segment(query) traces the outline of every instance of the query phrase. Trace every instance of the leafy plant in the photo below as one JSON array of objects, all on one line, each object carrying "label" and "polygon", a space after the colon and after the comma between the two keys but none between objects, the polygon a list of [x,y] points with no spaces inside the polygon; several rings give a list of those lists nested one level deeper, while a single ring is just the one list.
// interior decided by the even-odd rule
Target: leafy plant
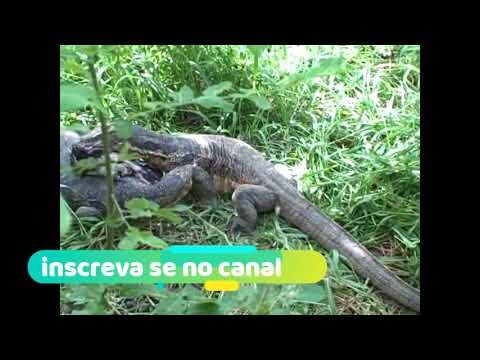
[{"label": "leafy plant", "polygon": [[291,75],[280,82],[280,86],[284,88],[290,87],[302,82],[308,81],[320,76],[331,75],[336,74],[342,68],[344,61],[340,58],[325,58],[319,60],[317,65],[310,68],[307,71]]},{"label": "leafy plant", "polygon": [[125,235],[118,245],[118,248],[122,250],[131,250],[136,248],[140,244],[146,245],[152,248],[161,249],[168,247],[167,243],[154,235],[153,235],[151,231],[144,231],[140,230],[136,227],[130,226]]},{"label": "leafy plant", "polygon": [[202,95],[196,97],[192,89],[185,84],[178,92],[171,93],[170,96],[173,101],[165,103],[157,102],[151,102],[144,104],[148,107],[153,109],[157,107],[171,109],[188,105],[197,105],[207,109],[217,108],[227,113],[232,112],[235,105],[227,100],[247,99],[252,101],[256,106],[262,110],[267,110],[271,108],[269,101],[264,97],[259,94],[255,89],[240,89],[241,93],[234,93],[229,95],[219,96],[222,93],[232,88],[232,84],[229,82],[222,82],[220,83],[209,87],[202,92]]},{"label": "leafy plant", "polygon": [[181,223],[181,218],[175,212],[183,209],[180,205],[173,208],[162,208],[156,203],[152,201],[145,199],[141,198],[131,199],[132,200],[127,201],[125,205],[129,215],[128,217],[133,219],[140,218],[148,218],[155,217],[166,220],[175,224]]},{"label": "leafy plant", "polygon": [[[152,201],[142,198],[136,198],[128,201],[125,204],[127,214],[124,219],[150,219],[154,218],[167,221],[174,224],[178,224],[181,222],[181,218],[177,214],[177,212],[185,211],[185,207],[178,205],[172,208],[160,208],[158,204]],[[153,248],[162,249],[167,247],[168,245],[165,241],[156,236],[149,230],[141,230],[136,227],[132,226],[127,223],[128,227],[127,231],[119,243],[117,248],[124,250],[129,250],[137,248],[140,245],[145,245]]]}]

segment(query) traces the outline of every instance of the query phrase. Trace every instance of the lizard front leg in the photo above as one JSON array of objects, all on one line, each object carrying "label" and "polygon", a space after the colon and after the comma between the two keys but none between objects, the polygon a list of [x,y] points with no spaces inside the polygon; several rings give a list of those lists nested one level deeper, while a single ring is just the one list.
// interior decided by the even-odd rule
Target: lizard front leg
[{"label": "lizard front leg", "polygon": [[214,203],[216,196],[215,186],[209,174],[201,168],[195,165],[184,165],[176,168],[169,172],[155,185],[155,189],[150,197],[162,206],[167,206],[172,205],[183,199],[186,195],[190,193],[198,200],[202,202]]},{"label": "lizard front leg", "polygon": [[277,203],[278,198],[276,194],[263,186],[253,185],[240,185],[234,192],[232,196],[233,203],[238,215],[230,220],[227,226],[233,233],[251,233],[255,230],[258,214],[266,212],[273,211]]},{"label": "lizard front leg", "polygon": [[192,178],[193,180],[192,185],[191,192],[193,199],[197,202],[204,203],[215,206],[216,204],[216,196],[217,194],[213,180],[209,174],[205,170],[198,166],[194,166],[193,171]]},{"label": "lizard front leg", "polygon": [[148,197],[149,199],[158,203],[162,207],[170,206],[173,205],[185,197],[190,191],[192,189],[193,181],[194,165],[185,165],[176,168],[169,172],[157,183],[150,186],[152,187],[151,192]]}]

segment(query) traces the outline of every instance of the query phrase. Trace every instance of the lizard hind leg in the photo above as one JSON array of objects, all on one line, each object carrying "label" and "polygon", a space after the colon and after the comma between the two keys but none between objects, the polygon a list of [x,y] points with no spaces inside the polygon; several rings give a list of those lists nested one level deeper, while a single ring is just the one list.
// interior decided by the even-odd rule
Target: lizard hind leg
[{"label": "lizard hind leg", "polygon": [[278,199],[276,194],[263,186],[251,185],[240,185],[233,193],[232,198],[234,206],[238,215],[232,218],[227,225],[227,228],[234,233],[245,233],[250,234],[255,230],[258,216],[259,213],[263,213],[273,211],[277,203]]}]

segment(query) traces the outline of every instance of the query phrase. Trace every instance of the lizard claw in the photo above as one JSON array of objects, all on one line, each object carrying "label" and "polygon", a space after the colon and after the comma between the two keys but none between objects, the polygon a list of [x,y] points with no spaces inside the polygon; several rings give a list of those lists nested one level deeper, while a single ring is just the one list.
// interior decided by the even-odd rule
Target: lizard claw
[{"label": "lizard claw", "polygon": [[253,233],[254,229],[252,225],[237,216],[233,216],[230,220],[226,225],[228,230],[234,234],[244,234],[248,235]]}]

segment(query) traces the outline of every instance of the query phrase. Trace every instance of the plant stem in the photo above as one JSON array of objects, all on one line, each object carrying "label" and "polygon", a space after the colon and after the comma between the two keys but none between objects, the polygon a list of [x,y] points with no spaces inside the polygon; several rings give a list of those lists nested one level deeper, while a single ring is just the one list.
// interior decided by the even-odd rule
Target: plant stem
[{"label": "plant stem", "polygon": [[[102,110],[97,107],[97,112],[101,125],[103,150],[105,160],[107,195],[106,204],[107,211],[106,234],[106,240],[105,249],[113,249],[113,230],[110,225],[110,221],[114,219],[113,183],[111,168],[110,150],[110,137],[108,131],[107,121]],[[94,66],[94,60],[90,59],[88,62],[88,66],[98,103],[102,105],[102,98]]]}]

